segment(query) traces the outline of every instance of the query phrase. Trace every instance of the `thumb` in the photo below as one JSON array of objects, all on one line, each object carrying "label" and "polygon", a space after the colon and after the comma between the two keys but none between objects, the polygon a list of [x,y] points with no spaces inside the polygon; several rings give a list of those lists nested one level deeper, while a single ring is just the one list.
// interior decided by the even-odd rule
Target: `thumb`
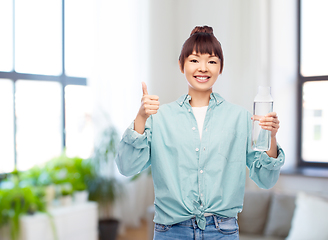
[{"label": "thumb", "polygon": [[143,95],[148,95],[147,86],[145,82],[142,82],[142,85]]}]

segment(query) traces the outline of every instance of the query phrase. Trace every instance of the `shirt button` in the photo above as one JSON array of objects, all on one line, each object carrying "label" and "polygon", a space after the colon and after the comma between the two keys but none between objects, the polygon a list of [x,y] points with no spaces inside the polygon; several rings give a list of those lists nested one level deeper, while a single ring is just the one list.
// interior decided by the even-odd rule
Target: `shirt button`
[{"label": "shirt button", "polygon": [[195,130],[197,128],[193,127],[192,130]]},{"label": "shirt button", "polygon": [[179,103],[182,104],[184,102]]},{"label": "shirt button", "polygon": [[203,196],[203,194],[200,195]]},{"label": "shirt button", "polygon": [[197,148],[194,150],[199,151],[199,149]]},{"label": "shirt button", "polygon": [[201,175],[203,172],[203,170],[200,170]]},{"label": "shirt button", "polygon": [[205,148],[204,146],[204,150],[205,152]]},{"label": "shirt button", "polygon": [[192,110],[188,109],[188,113],[189,112]]}]

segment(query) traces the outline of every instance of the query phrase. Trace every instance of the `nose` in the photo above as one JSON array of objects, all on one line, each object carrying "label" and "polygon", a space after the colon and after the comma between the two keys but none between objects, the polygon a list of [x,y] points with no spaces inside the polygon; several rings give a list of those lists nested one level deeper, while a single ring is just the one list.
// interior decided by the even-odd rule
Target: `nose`
[{"label": "nose", "polygon": [[201,72],[206,72],[207,71],[207,67],[206,62],[200,62],[199,69],[197,69]]}]

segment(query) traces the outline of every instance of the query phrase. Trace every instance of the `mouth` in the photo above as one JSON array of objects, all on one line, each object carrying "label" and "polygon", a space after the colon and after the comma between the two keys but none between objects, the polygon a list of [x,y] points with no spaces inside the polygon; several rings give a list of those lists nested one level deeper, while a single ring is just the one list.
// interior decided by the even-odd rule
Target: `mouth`
[{"label": "mouth", "polygon": [[207,82],[210,78],[209,76],[194,76],[194,77],[198,82],[203,83]]}]

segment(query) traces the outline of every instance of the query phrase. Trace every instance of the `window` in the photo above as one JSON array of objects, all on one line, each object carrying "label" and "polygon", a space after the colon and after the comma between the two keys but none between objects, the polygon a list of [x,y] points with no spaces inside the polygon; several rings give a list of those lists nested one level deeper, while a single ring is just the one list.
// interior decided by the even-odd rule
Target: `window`
[{"label": "window", "polygon": [[93,136],[90,100],[90,91],[86,85],[87,81],[88,57],[88,37],[83,36],[86,23],[85,12],[89,9],[88,5],[90,1],[64,0],[0,0],[0,30],[1,34],[0,43],[0,133],[0,174],[13,171],[16,165],[18,170],[25,170],[37,164],[45,162],[58,155],[66,148],[67,154],[72,156],[89,157],[91,153],[93,144]]},{"label": "window", "polygon": [[299,46],[299,87],[298,91],[299,101],[299,115],[298,119],[299,123],[299,140],[298,144],[299,148],[299,166],[316,167],[328,167],[328,156],[325,151],[328,146],[328,57],[328,31],[326,31],[328,19],[326,12],[328,9],[328,1],[324,0],[299,0],[299,33],[298,37],[299,41],[298,48]]}]

